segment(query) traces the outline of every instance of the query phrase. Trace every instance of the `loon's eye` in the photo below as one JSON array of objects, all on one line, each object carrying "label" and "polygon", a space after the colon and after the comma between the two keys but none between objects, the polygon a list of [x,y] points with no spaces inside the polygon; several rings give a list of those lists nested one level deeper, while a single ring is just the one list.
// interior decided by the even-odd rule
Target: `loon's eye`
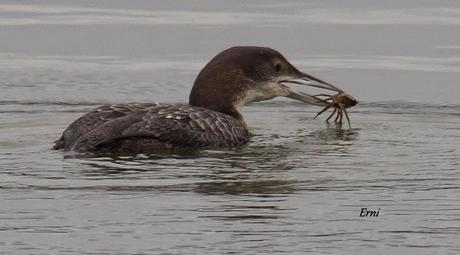
[{"label": "loon's eye", "polygon": [[281,71],[282,67],[280,63],[279,63],[275,65],[275,71],[277,72]]}]

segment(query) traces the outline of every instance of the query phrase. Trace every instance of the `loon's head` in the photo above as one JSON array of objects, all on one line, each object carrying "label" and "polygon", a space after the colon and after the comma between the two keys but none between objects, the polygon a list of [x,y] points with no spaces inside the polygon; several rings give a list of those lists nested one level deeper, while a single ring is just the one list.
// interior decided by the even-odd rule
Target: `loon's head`
[{"label": "loon's head", "polygon": [[287,97],[310,104],[322,106],[327,106],[328,103],[311,95],[291,89],[284,84],[290,83],[321,88],[337,92],[343,91],[334,86],[302,72],[297,69],[291,64],[278,52],[270,48],[265,47],[245,46],[236,46],[223,51],[214,57],[200,72],[195,81],[189,97],[189,105],[198,106],[229,114],[245,122],[239,112],[239,107],[248,103],[266,100],[279,96]]}]

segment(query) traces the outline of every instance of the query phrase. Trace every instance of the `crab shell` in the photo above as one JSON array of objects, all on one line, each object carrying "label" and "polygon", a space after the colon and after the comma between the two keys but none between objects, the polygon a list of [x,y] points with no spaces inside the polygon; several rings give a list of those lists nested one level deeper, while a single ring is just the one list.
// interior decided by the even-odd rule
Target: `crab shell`
[{"label": "crab shell", "polygon": [[343,104],[341,105],[345,108],[349,108],[356,105],[359,102],[351,96],[347,94],[343,93],[341,93],[336,95],[335,95],[332,100],[333,104]]}]

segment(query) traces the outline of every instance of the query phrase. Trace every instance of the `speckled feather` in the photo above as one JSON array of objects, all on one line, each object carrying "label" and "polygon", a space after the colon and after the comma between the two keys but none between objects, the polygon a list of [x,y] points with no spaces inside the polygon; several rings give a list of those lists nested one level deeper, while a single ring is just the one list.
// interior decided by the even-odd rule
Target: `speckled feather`
[{"label": "speckled feather", "polygon": [[[137,150],[144,151],[146,146],[151,146],[161,148],[188,147],[233,147],[246,143],[249,139],[248,130],[236,119],[226,114],[198,107],[182,104],[163,104],[126,104],[101,106],[84,115],[71,124],[64,132],[62,136],[56,143],[54,149],[61,149],[79,151],[87,151],[104,150],[117,151],[121,148],[108,148],[111,147],[122,147],[126,150]],[[149,148],[154,150],[157,148]]]}]

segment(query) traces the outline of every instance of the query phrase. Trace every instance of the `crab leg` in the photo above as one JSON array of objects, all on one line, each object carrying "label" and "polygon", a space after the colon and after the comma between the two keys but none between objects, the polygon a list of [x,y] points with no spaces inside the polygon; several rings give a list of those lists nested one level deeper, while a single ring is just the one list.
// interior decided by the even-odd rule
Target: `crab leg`
[{"label": "crab leg", "polygon": [[329,105],[324,108],[319,112],[317,114],[313,119],[317,119],[315,118],[317,117],[323,113],[324,112],[328,110],[331,106],[332,105]]},{"label": "crab leg", "polygon": [[350,96],[342,92],[333,96],[326,94],[319,94],[312,96],[316,99],[320,101],[324,104],[327,104],[321,111],[317,113],[314,119],[316,118],[325,112],[330,108],[334,108],[333,112],[327,117],[326,122],[328,122],[332,117],[336,117],[333,119],[337,126],[342,126],[343,122],[344,114],[349,126],[351,129],[351,122],[346,109],[353,106],[357,104],[356,100]]},{"label": "crab leg", "polygon": [[341,104],[339,104],[339,106],[345,114],[345,116],[349,125],[350,129],[351,127],[351,125],[350,120],[348,116],[348,114],[345,107]]},{"label": "crab leg", "polygon": [[337,115],[334,121],[336,123],[338,123],[338,121],[341,115],[341,109],[340,108],[336,108],[337,110]]},{"label": "crab leg", "polygon": [[332,97],[323,99],[316,96],[319,96],[317,95],[313,96],[313,97],[326,103],[327,103],[331,104],[332,103],[327,101],[332,101]]},{"label": "crab leg", "polygon": [[340,112],[340,117],[339,122],[341,126],[343,122],[343,110],[341,107]]},{"label": "crab leg", "polygon": [[338,108],[334,108],[334,112],[333,110],[332,114],[328,115],[330,116],[326,119],[326,122],[330,122],[328,121],[332,118],[330,117],[334,117],[332,116],[336,113],[337,109]]},{"label": "crab leg", "polygon": [[323,96],[323,97],[332,98],[333,96],[326,94],[316,94],[318,95],[314,95],[314,97]]}]

